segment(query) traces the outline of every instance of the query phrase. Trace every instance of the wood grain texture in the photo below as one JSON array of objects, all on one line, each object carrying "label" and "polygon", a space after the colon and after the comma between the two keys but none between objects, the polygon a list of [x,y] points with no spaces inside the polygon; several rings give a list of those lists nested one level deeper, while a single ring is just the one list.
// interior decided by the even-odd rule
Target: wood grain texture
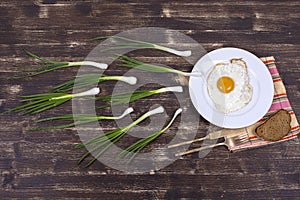
[{"label": "wood grain texture", "polygon": [[[34,0],[21,1],[15,0],[1,0],[0,5],[0,84],[0,113],[19,104],[17,96],[45,92],[51,86],[67,80],[76,74],[76,69],[64,69],[58,73],[54,72],[25,80],[10,80],[9,77],[17,76],[21,72],[14,66],[38,63],[27,57],[21,49],[26,48],[42,56],[59,61],[68,60],[82,60],[97,44],[86,41],[93,37],[111,35],[127,30],[140,27],[160,27],[178,30],[202,44],[207,51],[223,47],[233,46],[245,49],[260,56],[275,56],[277,66],[285,84],[289,98],[298,119],[300,119],[300,78],[299,58],[300,44],[299,25],[300,11],[299,1],[236,1],[231,0],[219,1],[207,1],[185,0],[166,1],[114,0],[110,1],[94,0]],[[196,155],[186,156],[163,169],[148,174],[130,175],[108,167],[98,161],[88,169],[82,169],[75,164],[85,149],[74,151],[72,145],[81,141],[75,129],[30,132],[32,121],[41,117],[56,115],[63,113],[71,113],[71,103],[32,117],[14,114],[0,115],[0,199],[176,199],[180,198],[189,199],[300,199],[300,148],[298,139],[247,151],[231,153],[223,147],[215,148],[203,160]],[[171,67],[187,71],[191,70],[192,66],[182,60],[164,53],[152,51],[144,51],[136,57],[161,64],[166,60]],[[177,106],[175,101],[170,101],[170,96],[162,95],[132,104],[139,109],[134,118],[150,108],[149,102],[162,102],[170,115]],[[205,135],[209,124],[202,118],[199,124],[198,136]],[[172,129],[170,134],[156,141],[161,144],[170,139],[176,130]],[[108,94],[113,86],[112,84],[103,84],[103,91]],[[125,72],[115,67],[108,73],[121,74]],[[191,102],[187,98],[185,108],[191,108]],[[116,124],[108,122],[107,129],[112,129]],[[110,110],[104,110],[103,113],[110,114]]]}]

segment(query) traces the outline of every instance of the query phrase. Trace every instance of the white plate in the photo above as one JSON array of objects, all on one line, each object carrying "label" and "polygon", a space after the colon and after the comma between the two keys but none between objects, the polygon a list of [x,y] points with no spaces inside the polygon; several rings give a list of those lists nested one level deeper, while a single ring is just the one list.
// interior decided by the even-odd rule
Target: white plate
[{"label": "white plate", "polygon": [[[236,48],[222,48],[210,52],[201,58],[196,64],[193,69],[193,72],[201,72],[203,77],[190,77],[189,86],[189,92],[194,105],[199,114],[211,123],[224,128],[241,128],[253,124],[263,117],[267,112],[272,104],[274,92],[274,87],[271,75],[268,69],[260,59],[251,53],[245,50]],[[247,64],[250,83],[253,88],[253,95],[251,101],[245,107],[238,111],[226,114],[219,112],[208,94],[206,83],[207,78],[214,65],[220,62],[229,62],[233,58],[242,58]]]}]

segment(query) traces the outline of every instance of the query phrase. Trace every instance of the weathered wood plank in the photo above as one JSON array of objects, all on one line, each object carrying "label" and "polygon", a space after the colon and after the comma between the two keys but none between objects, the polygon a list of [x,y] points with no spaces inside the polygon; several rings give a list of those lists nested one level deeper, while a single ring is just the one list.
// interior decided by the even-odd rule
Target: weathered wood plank
[{"label": "weathered wood plank", "polygon": [[[114,0],[107,2],[91,0],[84,1],[54,0],[20,1],[16,0],[2,0],[0,4],[0,84],[0,113],[19,104],[18,96],[28,94],[46,92],[49,86],[64,82],[77,73],[77,68],[63,70],[23,80],[9,80],[10,77],[22,74],[15,66],[39,63],[26,56],[22,49],[26,48],[44,57],[59,61],[78,61],[84,59],[97,44],[86,41],[97,36],[113,35],[132,28],[156,26],[178,30],[202,44],[207,51],[230,46],[243,48],[259,56],[275,56],[278,69],[285,84],[288,95],[297,117],[300,119],[299,64],[299,27],[300,9],[298,0],[288,1],[239,1],[233,0],[201,2],[193,0],[158,1],[154,0],[147,1],[131,0],[122,1]],[[0,199],[131,199],[175,199],[179,198],[200,199],[299,199],[299,176],[300,150],[299,139],[241,152],[231,153],[224,147],[215,148],[202,160],[195,154],[183,157],[160,171],[137,175],[128,175],[97,162],[89,168],[83,169],[75,164],[86,149],[76,150],[72,149],[73,145],[81,141],[75,129],[48,131],[29,131],[34,125],[32,121],[42,117],[53,116],[71,112],[71,103],[66,104],[38,115],[24,116],[13,114],[0,115]],[[177,69],[188,71],[192,70],[192,65],[177,57],[159,51],[144,50],[133,53],[137,58],[149,62],[166,64]],[[130,116],[134,119],[151,107],[150,103],[162,103],[170,117],[178,105],[173,96],[167,94],[156,96],[131,104],[138,111]],[[151,144],[149,150],[172,139],[178,125],[179,119],[168,132]],[[199,137],[205,135],[209,124],[201,118],[197,132]],[[100,85],[104,95],[112,92],[115,82],[110,82]],[[127,70],[113,65],[105,74],[124,74]],[[116,127],[116,122],[104,122],[104,130],[108,131]],[[125,147],[137,139],[129,137],[119,143]],[[196,127],[187,122],[183,132],[195,131]],[[187,94],[185,109],[193,107]],[[99,114],[111,114],[110,109],[102,109]],[[189,48],[191,44],[180,44],[183,49]],[[39,125],[52,125],[57,123],[48,122]],[[177,84],[175,76],[171,83]],[[145,82],[152,80],[146,77]],[[198,147],[199,143],[191,146]]]},{"label": "weathered wood plank", "polygon": [[43,190],[39,190],[35,189],[28,192],[28,190],[19,190],[15,192],[2,192],[2,199],[12,199],[21,197],[24,199],[48,199],[50,200],[54,198],[57,199],[113,199],[121,199],[119,200],[134,199],[140,200],[149,199],[154,199],[158,196],[155,191],[148,190],[132,191],[128,190],[110,191],[109,190],[103,191],[95,190],[91,190],[87,188],[83,188],[74,190],[73,188],[62,190],[58,189],[50,190],[52,189]]},{"label": "weathered wood plank", "polygon": [[[130,188],[133,190],[138,190],[147,187],[152,190],[158,190],[156,189],[164,190],[170,188],[174,189],[179,188],[183,185],[188,188],[199,188],[203,184],[208,192],[210,187],[215,188],[215,184],[225,190],[232,191],[238,190],[243,191],[254,191],[258,188],[266,190],[275,190],[280,188],[284,190],[297,189],[298,179],[299,177],[292,174],[276,175],[272,176],[268,175],[249,175],[245,176],[244,174],[232,176],[218,175],[219,176],[211,175],[173,175],[169,176],[165,175],[159,175],[160,180],[160,184],[155,184],[157,175],[145,175],[141,176],[129,175],[92,175],[80,176],[80,183],[78,183],[78,176],[66,175],[57,175],[54,174],[50,175],[38,175],[19,177],[19,180],[14,187],[21,190],[34,188],[37,189],[54,189],[60,186],[67,188],[71,188],[75,185],[80,188],[89,188],[91,187],[95,189],[110,190],[119,190],[124,188]],[[249,188],[249,185],[256,185],[256,188]],[[112,182],[112,178],[117,181]],[[275,184],[270,184],[270,182],[277,183]],[[175,180],[182,180],[179,182]],[[231,184],[233,183],[240,183],[238,184]]]}]

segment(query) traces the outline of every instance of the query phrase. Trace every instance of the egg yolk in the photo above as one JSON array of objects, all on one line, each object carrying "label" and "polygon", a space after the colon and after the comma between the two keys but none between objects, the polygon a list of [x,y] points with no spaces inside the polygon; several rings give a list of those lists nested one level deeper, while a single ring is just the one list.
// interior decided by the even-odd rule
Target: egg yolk
[{"label": "egg yolk", "polygon": [[219,92],[225,93],[226,93],[226,94],[231,92],[234,88],[234,82],[232,78],[224,76],[224,77],[219,78],[217,82],[217,88],[221,91]]}]

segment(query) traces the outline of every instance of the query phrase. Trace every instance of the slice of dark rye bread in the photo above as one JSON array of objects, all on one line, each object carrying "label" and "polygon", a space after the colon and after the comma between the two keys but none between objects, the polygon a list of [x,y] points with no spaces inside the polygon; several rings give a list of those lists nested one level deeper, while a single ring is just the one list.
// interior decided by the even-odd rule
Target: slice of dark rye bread
[{"label": "slice of dark rye bread", "polygon": [[277,141],[279,140],[288,134],[291,128],[291,117],[288,111],[281,109],[274,114],[262,124],[258,126],[255,130],[256,134],[260,137],[268,141]]}]

